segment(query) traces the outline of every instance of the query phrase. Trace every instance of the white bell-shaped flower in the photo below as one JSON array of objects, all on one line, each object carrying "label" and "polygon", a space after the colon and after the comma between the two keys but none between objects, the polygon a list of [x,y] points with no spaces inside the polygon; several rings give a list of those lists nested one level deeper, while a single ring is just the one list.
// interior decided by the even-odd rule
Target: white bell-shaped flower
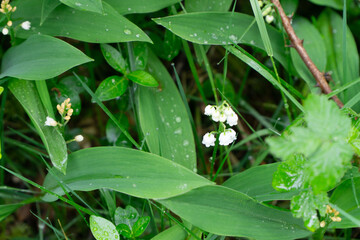
[{"label": "white bell-shaped flower", "polygon": [[207,147],[214,146],[215,146],[215,143],[216,139],[214,134],[207,132],[209,133],[206,133],[203,137],[202,143]]},{"label": "white bell-shaped flower", "polygon": [[204,114],[208,116],[212,116],[216,110],[215,106],[211,105],[207,105],[205,108],[205,110]]},{"label": "white bell-shaped flower", "polygon": [[219,139],[219,144],[225,146],[229,145],[230,144],[235,140],[236,140],[236,132],[232,129],[225,129],[225,131],[220,134]]},{"label": "white bell-shaped flower", "polygon": [[45,126],[53,126],[53,127],[57,126],[58,122],[57,124],[57,121],[56,121],[52,118],[48,116],[46,117]]},{"label": "white bell-shaped flower", "polygon": [[220,119],[220,114],[221,114],[219,110],[217,108],[212,115],[212,120],[216,122],[218,122]]}]

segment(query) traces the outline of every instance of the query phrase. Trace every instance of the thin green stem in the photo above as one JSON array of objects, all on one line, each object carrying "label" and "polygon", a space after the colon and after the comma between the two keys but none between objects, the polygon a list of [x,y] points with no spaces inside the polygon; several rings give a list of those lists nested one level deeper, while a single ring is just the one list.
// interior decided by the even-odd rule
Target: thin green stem
[{"label": "thin green stem", "polygon": [[206,69],[211,85],[213,93],[215,100],[217,106],[218,104],[218,99],[217,95],[216,90],[214,79],[211,67],[208,60],[204,49],[202,45],[199,45],[199,47],[204,63]]}]

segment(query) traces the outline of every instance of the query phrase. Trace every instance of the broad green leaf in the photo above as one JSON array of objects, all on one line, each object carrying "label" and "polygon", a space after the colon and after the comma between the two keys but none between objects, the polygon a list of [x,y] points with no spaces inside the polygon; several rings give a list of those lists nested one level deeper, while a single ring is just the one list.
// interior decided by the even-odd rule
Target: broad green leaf
[{"label": "broad green leaf", "polygon": [[[326,67],[326,51],[324,41],[317,29],[305,18],[294,18],[292,25],[296,33],[299,38],[304,40],[303,45],[312,60],[317,67],[321,72],[324,72]],[[312,92],[315,88],[316,82],[313,76],[306,66],[304,62],[299,55],[295,49],[291,49],[290,52],[294,67],[299,74],[301,78],[303,78],[308,85]]]},{"label": "broad green leaf", "polygon": [[42,3],[41,12],[40,23],[41,26],[44,21],[45,21],[48,16],[55,8],[61,4],[60,1],[48,0],[43,0]]},{"label": "broad green leaf", "polygon": [[314,3],[319,5],[331,7],[339,10],[343,8],[343,0],[308,0]]},{"label": "broad green leaf", "polygon": [[278,162],[273,164],[268,164],[256,167],[251,168],[243,172],[232,177],[225,182],[224,182],[223,186],[230,188],[243,193],[259,201],[284,200],[290,200],[293,195],[297,194],[297,192],[285,193],[280,193],[273,188],[271,183],[273,178],[273,174],[275,173],[277,169],[280,164]]},{"label": "broad green leaf", "polygon": [[[347,212],[356,218],[360,219],[360,177],[352,177],[346,180],[338,186],[332,194],[330,200],[330,202],[334,204]],[[359,227],[351,221],[345,217],[340,215],[342,219],[341,222],[333,222],[329,227],[338,228],[348,228]],[[358,168],[354,170],[358,173]]]},{"label": "broad green leaf", "polygon": [[124,224],[128,226],[129,226],[130,230],[134,224],[139,218],[139,214],[135,208],[129,205],[124,209],[123,209],[120,207],[117,208],[114,215],[115,222],[116,226],[120,224]]},{"label": "broad green leaf", "polygon": [[146,217],[140,217],[135,223],[132,230],[134,237],[139,237],[146,229],[150,221],[150,217],[148,216],[144,216]]},{"label": "broad green leaf", "polygon": [[25,204],[19,203],[17,204],[8,204],[0,205],[0,222],[4,220],[7,217],[14,212],[19,208],[23,206]]},{"label": "broad green leaf", "polygon": [[60,0],[62,3],[67,5],[72,8],[80,10],[94,12],[102,14],[103,13],[102,0]]},{"label": "broad green leaf", "polygon": [[98,216],[92,215],[90,217],[90,228],[93,235],[96,240],[118,240],[121,238],[120,237],[113,223],[106,219]]},{"label": "broad green leaf", "polygon": [[116,0],[102,0],[104,1],[111,5],[115,10],[121,14],[126,15],[124,14],[141,13],[148,13],[157,11],[177,3],[178,2],[180,2],[180,0],[160,0],[162,1],[156,0],[121,0],[122,1]]},{"label": "broad green leaf", "polygon": [[64,139],[60,132],[55,127],[45,126],[46,117],[47,117],[46,111],[42,104],[39,96],[37,90],[33,81],[29,81],[14,79],[12,79],[9,84],[9,88],[13,94],[23,107],[30,118],[42,140],[49,155],[52,163],[58,170],[65,174],[68,156],[67,153],[67,147]]},{"label": "broad green leaf", "polygon": [[183,228],[183,227],[177,224],[169,228],[158,234],[150,240],[170,240],[168,239],[177,240],[185,240],[188,235],[186,231]]},{"label": "broad green leaf", "polygon": [[88,62],[92,60],[81,52],[81,51],[61,40],[53,37],[42,35],[33,35],[20,45],[10,48],[5,54],[2,60],[1,74],[0,78],[7,76],[28,80],[44,80],[55,77],[75,66]]},{"label": "broad green leaf", "polygon": [[[87,42],[96,43],[128,42],[129,41],[139,41],[152,42],[149,38],[141,29],[121,15],[109,5],[103,1],[103,6],[104,14],[78,10],[69,7],[65,5],[60,5],[51,12],[44,23],[40,26],[40,21],[42,2],[41,0],[28,0],[26,1],[16,1],[17,10],[12,15],[13,19],[25,19],[31,22],[32,28],[28,31],[21,29],[17,30],[16,36],[22,38],[27,38],[31,35],[36,34],[42,34],[65,37]],[[14,25],[20,24],[20,20],[14,21]]]},{"label": "broad green leaf", "polygon": [[293,154],[303,154],[306,159],[304,166],[304,173],[306,176],[306,183],[310,184],[316,194],[322,191],[329,191],[338,183],[345,173],[350,164],[353,153],[351,146],[346,140],[351,129],[351,121],[336,105],[333,101],[329,101],[325,96],[310,95],[304,102],[304,107],[305,111],[304,118],[308,127],[291,127],[291,134],[280,137],[272,137],[267,139],[271,152],[278,157],[285,161]]},{"label": "broad green leaf", "polygon": [[232,4],[233,0],[219,0],[215,1],[211,0],[201,0],[203,1],[195,0],[185,0],[185,7],[188,13],[189,12],[212,12],[210,11],[219,12],[227,12]]},{"label": "broad green leaf", "polygon": [[293,218],[290,213],[264,206],[248,196],[244,194],[228,188],[219,186],[204,186],[181,195],[167,199],[160,200],[158,201],[179,216],[202,230],[219,235],[239,237],[244,237],[267,240],[292,239],[301,238],[311,234],[304,228],[301,220]]},{"label": "broad green leaf", "polygon": [[299,4],[299,0],[289,0],[281,2],[283,8],[285,13],[288,15],[291,15],[295,13]]},{"label": "broad green leaf", "polygon": [[128,73],[129,69],[128,65],[126,61],[123,57],[121,53],[116,49],[110,45],[106,44],[101,44],[101,50],[105,59],[112,68],[119,72],[124,74]]},{"label": "broad green leaf", "polygon": [[[265,51],[265,48],[261,40],[259,31],[254,21],[255,21],[254,17],[245,14],[237,13],[200,12],[200,13],[181,14],[168,17],[154,19],[155,22],[163,26],[175,34],[188,41],[200,44],[217,45],[227,45],[236,43],[240,43],[257,47]],[[285,54],[285,47],[283,37],[281,33],[271,26],[267,26],[267,30],[270,38],[272,41],[272,46],[274,53],[274,57],[287,69],[288,65]]]},{"label": "broad green leaf", "polygon": [[120,96],[124,94],[128,87],[128,83],[129,81],[124,77],[117,76],[115,75],[116,76],[111,76],[103,80],[98,87],[95,92],[95,95],[102,101],[106,101],[111,100]]},{"label": "broad green leaf", "polygon": [[294,196],[291,202],[291,210],[295,217],[302,218],[304,219],[305,226],[311,231],[315,231],[319,226],[319,222],[318,217],[317,210],[319,210],[321,216],[325,216],[326,206],[328,204],[329,200],[327,196],[326,192],[321,193],[316,195],[310,190],[304,190],[300,195]]},{"label": "broad green leaf", "polygon": [[[198,187],[211,184],[213,183],[203,178],[182,166],[169,160],[153,154],[127,148],[115,147],[94,147],[75,152],[69,155],[68,171],[65,176],[58,174],[57,178],[74,191],[89,191],[102,188],[107,188],[141,198],[164,198],[173,196],[184,193]],[[58,181],[48,173],[43,185],[50,190],[61,195],[64,194],[63,189],[58,185]],[[48,201],[53,201],[57,199],[52,196],[47,195],[43,198]]]},{"label": "broad green leaf", "polygon": [[196,171],[196,156],[194,138],[187,112],[177,88],[173,80],[166,69],[155,55],[149,50],[148,71],[159,81],[160,89],[156,88],[148,88],[139,86],[136,93],[137,103],[137,108],[140,126],[145,138],[148,147],[151,152],[169,159],[186,167],[193,171]]},{"label": "broad green leaf", "polygon": [[[337,86],[343,86],[359,77],[359,59],[358,50],[353,36],[349,28],[347,26],[346,39],[346,59],[343,59],[344,44],[343,43],[343,19],[335,12],[329,9],[326,9],[321,13],[317,22],[317,26],[323,37],[327,55],[328,63],[326,67],[326,71],[331,71],[331,76]],[[344,93],[340,95],[341,99],[346,103],[360,91],[360,84],[357,84],[344,91]],[[344,60],[346,60],[346,76],[344,79]],[[356,104],[354,110],[359,111],[360,109],[360,104]]]},{"label": "broad green leaf", "polygon": [[128,79],[140,85],[148,87],[155,87],[159,86],[159,84],[155,78],[149,73],[145,71],[141,70],[137,70],[133,72],[132,72],[126,76]]},{"label": "broad green leaf", "polygon": [[272,186],[278,191],[283,192],[287,192],[295,190],[302,188],[304,180],[304,176],[303,169],[305,161],[304,157],[301,155],[293,155],[286,161],[281,163],[278,167],[276,171],[273,176]]}]

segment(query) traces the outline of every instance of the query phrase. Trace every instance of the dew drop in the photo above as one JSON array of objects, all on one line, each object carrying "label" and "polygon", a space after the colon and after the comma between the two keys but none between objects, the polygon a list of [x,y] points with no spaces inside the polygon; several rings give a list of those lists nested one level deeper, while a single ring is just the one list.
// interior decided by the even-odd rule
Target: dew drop
[{"label": "dew drop", "polygon": [[[189,141],[188,140],[184,140],[183,142],[183,146],[188,146],[189,145]],[[187,154],[187,156],[188,156],[188,155]]]},{"label": "dew drop", "polygon": [[176,117],[176,119],[175,119],[177,123],[180,123],[181,122],[181,118],[180,117]]},{"label": "dew drop", "polygon": [[132,33],[131,30],[127,29],[125,29],[124,32],[126,35],[130,35]]}]

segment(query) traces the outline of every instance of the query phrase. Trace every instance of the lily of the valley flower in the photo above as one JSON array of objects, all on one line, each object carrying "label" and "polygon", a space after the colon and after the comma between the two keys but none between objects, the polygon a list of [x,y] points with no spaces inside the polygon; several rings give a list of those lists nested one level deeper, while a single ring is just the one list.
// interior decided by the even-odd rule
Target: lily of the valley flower
[{"label": "lily of the valley flower", "polygon": [[81,135],[76,135],[78,136],[74,136],[76,137],[74,138],[76,142],[82,142],[84,139],[85,138]]},{"label": "lily of the valley flower", "polygon": [[4,35],[8,35],[9,32],[8,27],[7,29],[6,27],[2,29],[2,34]]},{"label": "lily of the valley flower", "polygon": [[205,108],[205,110],[204,114],[208,116],[212,116],[216,110],[215,106],[209,105],[208,104]]},{"label": "lily of the valley flower", "polygon": [[214,134],[212,133],[208,133],[210,132],[206,133],[203,137],[202,143],[207,147],[214,146],[215,146],[215,143],[216,139]]},{"label": "lily of the valley flower", "polygon": [[31,22],[30,21],[26,21],[21,23],[21,27],[25,30],[30,30],[31,26]]},{"label": "lily of the valley flower", "polygon": [[225,131],[220,134],[219,139],[219,144],[225,146],[229,145],[230,144],[235,140],[236,140],[236,133],[233,129],[229,128],[231,129],[225,129]]},{"label": "lily of the valley flower", "polygon": [[58,125],[58,122],[56,121],[52,118],[48,116],[46,117],[45,126],[50,126],[54,127]]}]

